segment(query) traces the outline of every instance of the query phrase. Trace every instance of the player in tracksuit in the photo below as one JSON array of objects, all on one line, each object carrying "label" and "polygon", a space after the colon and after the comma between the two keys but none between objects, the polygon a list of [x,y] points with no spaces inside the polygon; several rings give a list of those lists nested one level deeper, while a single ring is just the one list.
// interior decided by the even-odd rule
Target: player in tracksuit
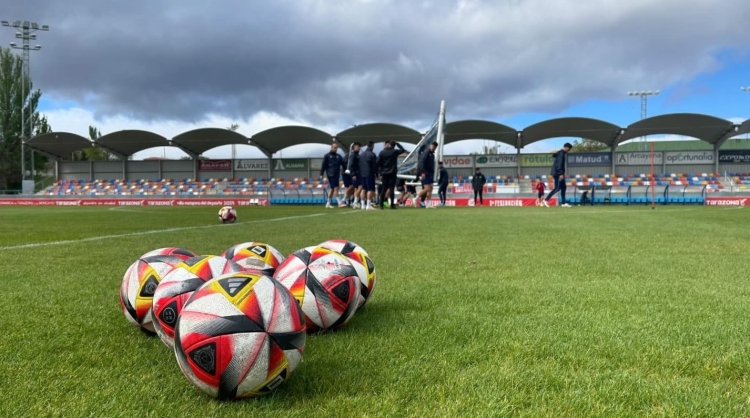
[{"label": "player in tracksuit", "polygon": [[570,207],[570,205],[566,203],[565,196],[566,187],[565,178],[565,164],[566,154],[571,150],[572,146],[570,143],[565,143],[562,149],[554,153],[554,161],[551,170],[551,174],[554,179],[554,187],[547,196],[543,203],[545,207],[549,207],[549,201],[558,191],[560,192],[562,207]]},{"label": "player in tracksuit", "polygon": [[395,141],[389,141],[385,143],[385,148],[379,154],[377,158],[377,163],[382,185],[379,202],[380,209],[384,209],[384,204],[386,197],[390,198],[391,209],[395,209],[394,199],[396,182],[397,180],[398,158],[405,150],[400,144]]},{"label": "player in tracksuit", "polygon": [[[483,189],[486,182],[486,178],[478,166],[475,170],[475,174],[472,178],[472,186],[474,193],[474,199],[475,207],[479,202],[479,205],[483,205]],[[476,200],[478,196],[478,201]]]},{"label": "player in tracksuit", "polygon": [[351,180],[351,183],[346,192],[346,204],[351,204],[353,208],[357,208],[359,204],[359,194],[361,189],[360,160],[359,154],[361,145],[359,142],[355,142],[352,146],[352,150],[347,159],[347,168],[344,174],[349,176]]},{"label": "player in tracksuit", "polygon": [[341,172],[341,168],[344,167],[344,161],[340,154],[337,153],[338,147],[337,143],[333,143],[331,147],[331,151],[324,156],[320,171],[321,180],[325,172],[329,183],[329,191],[326,203],[326,208],[333,208],[331,202],[334,196],[338,197],[339,185],[339,179]]},{"label": "player in tracksuit", "polygon": [[438,182],[439,188],[438,193],[440,200],[442,206],[445,206],[446,202],[447,192],[447,188],[449,184],[449,174],[447,170],[444,166],[442,161],[438,162],[439,170],[439,175]]},{"label": "player in tracksuit", "polygon": [[360,196],[361,200],[361,208],[364,210],[374,210],[372,205],[375,195],[375,179],[377,175],[377,157],[373,151],[374,145],[374,141],[369,141],[366,149],[361,154],[359,157],[359,173],[361,177],[362,189]]},{"label": "player in tracksuit", "polygon": [[422,187],[423,187],[419,194],[420,202],[418,207],[425,207],[432,208],[432,205],[426,206],[425,201],[430,201],[434,179],[435,163],[435,157],[434,153],[437,148],[437,142],[433,142],[425,152],[420,157],[420,174]]}]

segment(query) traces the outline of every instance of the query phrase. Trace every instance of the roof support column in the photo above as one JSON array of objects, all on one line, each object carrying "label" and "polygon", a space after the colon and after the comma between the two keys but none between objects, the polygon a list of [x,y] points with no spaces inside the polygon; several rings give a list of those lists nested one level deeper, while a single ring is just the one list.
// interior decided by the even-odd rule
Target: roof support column
[{"label": "roof support column", "polygon": [[127,160],[126,159],[122,159],[122,179],[123,181],[127,180],[127,171],[126,164]]},{"label": "roof support column", "polygon": [[269,163],[272,158],[273,155],[274,154],[259,144],[253,142],[252,138],[251,140],[248,140],[248,145],[254,146],[255,147],[259,150],[268,158],[269,158]]},{"label": "roof support column", "polygon": [[615,137],[611,147],[611,156],[612,172],[611,174],[615,175],[619,174],[616,171],[616,149],[621,140],[621,139],[625,132],[625,129],[620,129]]},{"label": "roof support column", "polygon": [[337,143],[339,146],[339,147],[343,149],[345,153],[348,152],[349,148],[353,142],[349,143],[345,143],[340,140],[339,138],[334,136],[333,138],[332,136],[333,143]]},{"label": "roof support column", "polygon": [[[258,144],[254,143],[251,138],[248,142],[248,144],[253,146],[260,150],[267,158],[268,162],[267,179],[271,179],[272,174],[273,158],[273,153],[268,150],[264,147]],[[269,198],[270,200],[270,196],[269,194]]]},{"label": "roof support column", "polygon": [[720,171],[719,162],[719,150],[720,146],[718,142],[713,145],[714,149],[714,157],[715,169],[715,173],[719,173],[721,175]]},{"label": "roof support column", "polygon": [[522,132],[518,131],[517,134],[516,151],[517,151],[516,155],[517,167],[517,177],[520,179],[522,175],[521,166],[521,159],[522,137]]}]

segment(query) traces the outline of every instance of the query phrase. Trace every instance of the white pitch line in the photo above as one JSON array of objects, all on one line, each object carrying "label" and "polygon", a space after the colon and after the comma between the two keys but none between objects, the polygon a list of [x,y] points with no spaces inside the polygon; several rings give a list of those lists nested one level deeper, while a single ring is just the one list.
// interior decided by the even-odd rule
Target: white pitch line
[{"label": "white pitch line", "polygon": [[228,227],[247,224],[274,222],[315,217],[327,215],[326,213],[315,213],[317,214],[293,216],[241,222],[230,224],[220,224],[197,226],[171,228],[156,230],[152,230],[130,233],[109,235],[90,237],[72,240],[56,241],[36,243],[25,244],[10,246],[0,247],[0,251],[40,247],[45,246],[52,246],[94,241],[135,236],[147,235],[160,233],[219,227]]}]

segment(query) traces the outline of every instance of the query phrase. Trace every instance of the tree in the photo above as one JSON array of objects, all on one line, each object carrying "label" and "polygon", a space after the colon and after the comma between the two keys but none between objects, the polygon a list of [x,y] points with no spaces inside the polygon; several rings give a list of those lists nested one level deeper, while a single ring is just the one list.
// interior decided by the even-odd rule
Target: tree
[{"label": "tree", "polygon": [[472,155],[495,155],[500,154],[500,149],[499,145],[491,146],[484,145],[481,152],[473,152],[469,154]]},{"label": "tree", "polygon": [[[89,148],[84,150],[76,152],[76,160],[85,161],[107,161],[115,159],[113,155],[101,148]],[[102,136],[101,132],[98,128],[93,126],[89,126],[89,136],[92,141],[96,140]]]},{"label": "tree", "polygon": [[580,140],[576,140],[572,143],[573,147],[570,152],[600,152],[608,148],[607,146],[599,142],[589,139],[581,138]]},{"label": "tree", "polygon": [[[22,58],[14,53],[8,48],[0,48],[0,186],[12,189],[19,189],[21,184],[21,109],[24,108],[24,116],[32,121],[32,127],[31,132],[26,132],[27,139],[41,133],[51,132],[51,128],[48,124],[47,119],[36,111],[42,93],[38,90],[34,91],[32,80],[23,78],[23,67]],[[35,168],[42,168],[46,162],[46,157],[35,153]],[[22,80],[25,81],[25,88],[22,93]]]}]

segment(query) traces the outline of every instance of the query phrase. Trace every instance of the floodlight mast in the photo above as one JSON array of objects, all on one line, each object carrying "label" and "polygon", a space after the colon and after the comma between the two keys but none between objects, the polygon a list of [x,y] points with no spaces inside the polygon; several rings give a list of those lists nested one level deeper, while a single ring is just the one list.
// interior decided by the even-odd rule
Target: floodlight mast
[{"label": "floodlight mast", "polygon": [[[629,91],[627,94],[634,97],[636,96],[640,97],[641,105],[641,112],[640,119],[642,120],[647,117],[647,107],[648,97],[658,95],[660,94],[660,90],[650,90],[646,91]],[[639,146],[639,151],[646,151],[646,146],[645,142],[647,137],[642,137]]]},{"label": "floodlight mast", "polygon": [[[38,39],[34,32],[41,31],[49,31],[49,25],[40,25],[36,22],[24,21],[19,20],[12,23],[5,21],[1,21],[0,24],[5,27],[10,27],[16,31],[15,38],[22,40],[22,45],[18,46],[14,41],[10,43],[11,48],[22,50],[22,63],[23,65],[21,85],[21,146],[22,180],[27,180],[26,169],[26,155],[25,150],[26,132],[27,122],[29,129],[29,136],[33,136],[33,114],[30,114],[27,121],[25,116],[26,100],[26,81],[30,79],[30,51],[41,51],[42,45],[30,46],[29,41]],[[33,181],[34,169],[33,152],[32,150],[31,169],[31,177]]]}]

